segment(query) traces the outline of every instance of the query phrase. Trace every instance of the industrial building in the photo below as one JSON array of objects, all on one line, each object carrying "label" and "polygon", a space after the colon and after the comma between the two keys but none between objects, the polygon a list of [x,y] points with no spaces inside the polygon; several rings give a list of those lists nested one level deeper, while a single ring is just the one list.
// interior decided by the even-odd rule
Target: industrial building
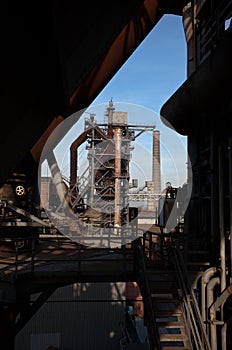
[{"label": "industrial building", "polygon": [[[35,3],[3,3],[1,71],[3,130],[1,137],[0,198],[1,215],[0,230],[0,320],[1,348],[6,349],[75,349],[81,344],[82,349],[152,349],[227,350],[231,348],[232,306],[231,287],[232,259],[232,156],[231,133],[232,93],[229,87],[232,76],[232,31],[231,27],[232,0],[191,0],[141,0],[112,2],[108,7],[105,2],[85,3],[72,1]],[[130,162],[133,140],[147,127],[131,125],[127,119],[127,111],[114,111],[112,101],[108,102],[108,122],[102,125],[92,116],[86,119],[85,127],[70,146],[70,178],[68,183],[62,177],[53,150],[74,123],[68,118],[74,114],[77,121],[79,111],[86,109],[148,34],[166,13],[181,17],[186,37],[188,74],[185,81],[163,105],[160,112],[164,122],[168,122],[181,134],[187,136],[190,162],[187,185],[180,189],[167,186],[166,192],[160,195],[160,166],[152,168],[152,179],[146,183],[150,198],[149,209],[159,208],[157,222],[146,228],[138,226],[139,211],[128,203],[130,184]],[[53,188],[55,207],[43,208],[50,199],[48,192],[39,190],[38,181],[41,157],[47,158],[53,179],[42,179]],[[88,182],[87,187],[80,182],[77,149],[82,142],[87,142],[88,166]],[[161,134],[150,124],[154,139],[153,159],[160,165],[159,145]],[[188,203],[183,218],[178,213],[178,209]],[[187,186],[191,183],[191,194]]]}]

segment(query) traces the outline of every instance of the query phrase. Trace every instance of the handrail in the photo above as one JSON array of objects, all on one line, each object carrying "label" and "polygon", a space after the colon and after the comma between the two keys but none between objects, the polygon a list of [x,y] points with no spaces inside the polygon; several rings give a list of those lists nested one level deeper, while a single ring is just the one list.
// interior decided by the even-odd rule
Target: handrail
[{"label": "handrail", "polygon": [[[98,252],[102,251],[103,255],[110,253],[110,262],[119,261],[117,255],[115,260],[111,254],[115,249],[115,253],[128,252],[131,254],[131,260],[124,256],[122,260],[125,271],[130,270],[130,265],[133,258],[133,250],[132,248],[133,242],[139,235],[142,236],[145,230],[137,229],[135,234],[133,226],[122,232],[120,228],[108,229],[106,234],[101,234],[98,226],[95,233],[93,225],[90,235],[87,231],[80,236],[66,236],[59,233],[47,234],[42,233],[34,235],[21,235],[5,237],[0,237],[0,242],[2,246],[0,249],[0,280],[8,278],[10,273],[16,280],[18,277],[18,273],[29,272],[37,272],[43,266],[56,263],[76,263],[76,267],[80,273],[84,265],[88,262],[94,263],[94,261],[109,261],[107,257],[101,256],[94,259],[94,251]],[[46,243],[55,243],[46,248]],[[43,244],[38,244],[38,240],[45,243]],[[27,245],[20,246],[23,241]],[[94,246],[91,245],[92,241],[96,243]],[[126,247],[122,249],[119,248],[124,246],[126,243]],[[88,249],[84,248],[88,245]]]},{"label": "handrail", "polygon": [[134,249],[134,253],[135,269],[138,276],[138,283],[143,297],[145,313],[146,317],[145,321],[147,325],[150,344],[152,350],[160,350],[162,349],[159,337],[159,333],[157,325],[155,320],[155,316],[154,311],[152,306],[152,302],[150,288],[146,268],[144,256],[144,251],[142,241],[140,237],[133,242]]},{"label": "handrail", "polygon": [[183,294],[183,314],[188,324],[189,336],[191,341],[194,345],[194,349],[199,350],[211,350],[211,348],[201,316],[201,315],[197,301],[194,291],[190,284],[187,271],[185,265],[183,257],[179,247],[178,240],[175,240],[170,246],[171,252],[173,253],[177,276],[180,288]]},{"label": "handrail", "polygon": [[[18,278],[18,273],[27,272],[38,272],[41,266],[57,263],[76,263],[76,268],[81,272],[83,267],[87,262],[89,263],[109,261],[108,257],[103,257],[107,254],[109,254],[111,262],[115,262],[122,261],[125,270],[130,264],[130,260],[127,260],[126,256],[119,260],[117,256],[115,258],[111,255],[114,248],[110,247],[97,248],[89,246],[88,249],[81,247],[81,244],[77,244],[67,237],[57,234],[52,235],[26,236],[21,236],[5,238],[0,238],[0,242],[2,242],[6,245],[4,249],[0,248],[0,279],[5,279],[5,277],[9,277],[8,272],[16,279]],[[120,243],[125,237],[116,236],[111,239],[117,240],[119,244],[118,244],[115,250],[115,253],[121,253],[125,251],[132,253],[132,248],[130,247],[119,249]],[[55,246],[38,245],[35,241],[39,239],[45,242],[55,242]],[[104,238],[100,235],[93,237],[85,237],[85,240],[97,240],[100,242]],[[20,243],[26,239],[28,246],[20,247]],[[98,252],[102,251],[102,256]],[[94,252],[97,252],[95,257]],[[44,255],[46,251],[48,254]],[[6,246],[10,244],[8,248]]]}]

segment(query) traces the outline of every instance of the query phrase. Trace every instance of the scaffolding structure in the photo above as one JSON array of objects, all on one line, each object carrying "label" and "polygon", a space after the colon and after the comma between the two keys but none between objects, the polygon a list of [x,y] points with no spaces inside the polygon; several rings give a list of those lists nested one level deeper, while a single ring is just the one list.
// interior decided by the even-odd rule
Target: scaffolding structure
[{"label": "scaffolding structure", "polygon": [[[106,110],[107,121],[100,124],[96,122],[94,114],[90,114],[90,117],[85,119],[84,132],[71,144],[70,181],[70,188],[69,195],[71,199],[71,205],[74,211],[78,212],[83,221],[102,227],[120,227],[130,222],[129,213],[130,164],[133,148],[133,141],[146,131],[154,131],[156,125],[136,125],[128,124],[128,116],[127,112],[115,111],[114,105],[111,99]],[[87,153],[88,165],[79,175],[77,163],[78,162],[77,149],[83,142],[87,143],[86,147]]]}]

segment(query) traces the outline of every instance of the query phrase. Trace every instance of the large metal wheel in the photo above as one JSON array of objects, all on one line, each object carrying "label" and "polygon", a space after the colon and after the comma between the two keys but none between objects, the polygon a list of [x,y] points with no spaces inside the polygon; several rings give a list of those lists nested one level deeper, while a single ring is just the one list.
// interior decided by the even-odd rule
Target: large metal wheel
[{"label": "large metal wheel", "polygon": [[21,196],[26,194],[26,192],[24,186],[20,185],[18,185],[18,187],[17,185],[15,189],[16,195]]}]

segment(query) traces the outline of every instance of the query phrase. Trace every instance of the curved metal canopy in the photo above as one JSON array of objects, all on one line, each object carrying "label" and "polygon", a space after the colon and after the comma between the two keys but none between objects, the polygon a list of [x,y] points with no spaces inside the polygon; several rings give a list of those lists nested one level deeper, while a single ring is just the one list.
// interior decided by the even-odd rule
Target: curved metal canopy
[{"label": "curved metal canopy", "polygon": [[49,129],[51,123],[55,124],[72,113],[88,106],[104,87],[165,13],[174,13],[180,15],[185,1],[139,0],[127,1],[123,0],[111,2],[109,7],[105,1],[83,2],[71,0],[67,1],[55,1],[49,0],[45,2],[7,2],[2,5],[1,37],[1,110],[4,126],[1,138],[0,157],[1,155],[0,182],[4,181],[8,175],[18,167],[25,171],[33,165],[34,160],[31,156],[30,151],[33,147],[37,159]]}]

